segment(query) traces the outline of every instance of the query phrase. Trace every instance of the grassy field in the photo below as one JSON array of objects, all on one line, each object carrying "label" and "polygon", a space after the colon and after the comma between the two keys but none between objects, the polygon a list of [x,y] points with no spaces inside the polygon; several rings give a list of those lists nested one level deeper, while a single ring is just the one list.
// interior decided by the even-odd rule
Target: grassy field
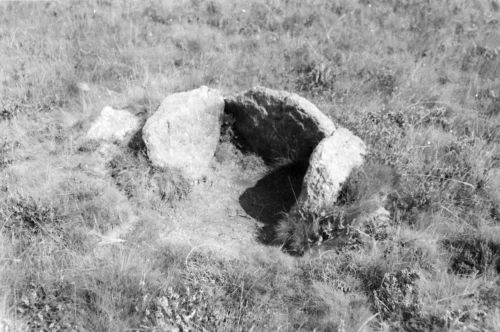
[{"label": "grassy field", "polygon": [[[0,330],[157,331],[167,330],[260,331],[275,330],[334,331],[500,331],[500,1],[393,0],[271,0],[93,1],[45,2],[0,1]],[[90,122],[104,106],[125,107],[137,114],[151,114],[166,95],[202,86],[218,87],[226,96],[258,85],[293,91],[309,99],[336,122],[360,136],[370,149],[368,161],[358,178],[361,198],[372,178],[385,179],[384,168],[390,168],[390,223],[382,236],[372,236],[369,244],[356,243],[316,256],[291,257],[272,245],[247,255],[226,257],[163,239],[162,231],[170,215],[182,216],[179,206],[209,206],[200,193],[190,196],[191,187],[173,174],[152,168],[142,154],[121,146],[118,154],[105,168],[98,147],[84,139]],[[122,244],[102,245],[102,235],[132,219],[137,220]]]}]

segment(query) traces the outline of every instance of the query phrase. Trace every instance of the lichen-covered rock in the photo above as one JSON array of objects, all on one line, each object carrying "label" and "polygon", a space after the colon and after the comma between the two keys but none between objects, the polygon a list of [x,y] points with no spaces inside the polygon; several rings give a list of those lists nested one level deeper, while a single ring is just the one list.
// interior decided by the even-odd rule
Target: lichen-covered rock
[{"label": "lichen-covered rock", "polygon": [[334,123],[312,103],[296,94],[283,91],[278,91],[261,87],[256,87],[236,96],[226,98],[226,112],[233,115],[235,119],[235,128],[255,152],[262,156],[265,160],[272,161],[278,160],[307,161],[315,146],[324,138],[331,135],[335,129]]},{"label": "lichen-covered rock", "polygon": [[139,130],[140,125],[140,121],[136,116],[125,110],[116,110],[109,106],[105,106],[92,125],[87,133],[87,138],[89,139],[101,141],[114,141],[123,142],[128,137]]},{"label": "lichen-covered rock", "polygon": [[333,135],[322,140],[317,146],[311,156],[309,163],[309,167],[304,178],[302,189],[298,201],[298,208],[302,211],[309,214],[319,214],[323,211],[328,210],[336,201],[343,184],[354,169],[362,165],[366,151],[366,147],[361,139],[345,128],[341,128],[336,130]]},{"label": "lichen-covered rock", "polygon": [[144,143],[146,147],[148,156],[155,167],[179,169],[187,178],[194,179],[200,178],[205,173],[214,154],[219,140],[221,121],[224,108],[224,99],[219,91],[203,86],[197,89],[170,95],[162,102],[159,108],[147,121],[142,131]]}]

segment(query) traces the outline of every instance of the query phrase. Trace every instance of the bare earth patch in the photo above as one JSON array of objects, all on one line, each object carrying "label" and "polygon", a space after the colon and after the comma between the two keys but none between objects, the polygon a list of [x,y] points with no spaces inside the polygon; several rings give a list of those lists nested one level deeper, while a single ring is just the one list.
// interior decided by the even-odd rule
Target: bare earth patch
[{"label": "bare earth patch", "polygon": [[162,231],[161,239],[167,243],[187,245],[195,250],[217,252],[226,257],[237,258],[265,250],[275,250],[275,248],[267,246],[259,240],[259,236],[269,223],[276,222],[278,217],[277,213],[276,202],[263,202],[263,198],[269,198],[269,191],[277,189],[268,186],[262,190],[259,185],[269,172],[269,168],[256,155],[244,155],[227,142],[227,147],[234,155],[236,159],[225,159],[213,160],[209,174],[194,187],[186,199],[176,202],[173,209],[166,213],[165,227]]}]

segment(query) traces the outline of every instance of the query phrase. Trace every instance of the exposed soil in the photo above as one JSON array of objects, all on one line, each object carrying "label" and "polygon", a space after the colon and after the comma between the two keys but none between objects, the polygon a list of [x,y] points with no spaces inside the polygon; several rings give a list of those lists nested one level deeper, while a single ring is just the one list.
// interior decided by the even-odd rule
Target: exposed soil
[{"label": "exposed soil", "polygon": [[287,165],[274,169],[265,163],[257,155],[242,152],[230,143],[222,142],[212,164],[211,171],[205,179],[196,185],[186,199],[176,203],[168,219],[164,236],[165,241],[185,244],[195,248],[223,251],[226,256],[238,255],[238,258],[244,252],[252,252],[274,248],[265,245],[276,244],[274,229],[283,214],[289,211],[300,191],[305,168],[295,165]]}]

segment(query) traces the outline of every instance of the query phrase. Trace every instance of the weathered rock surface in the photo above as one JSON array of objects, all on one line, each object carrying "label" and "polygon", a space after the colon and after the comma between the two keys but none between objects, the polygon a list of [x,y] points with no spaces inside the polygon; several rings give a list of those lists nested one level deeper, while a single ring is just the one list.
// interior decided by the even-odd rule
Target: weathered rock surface
[{"label": "weathered rock surface", "polygon": [[187,178],[196,179],[202,176],[206,172],[219,140],[221,121],[224,108],[224,99],[219,91],[203,86],[197,89],[170,95],[162,102],[159,108],[147,121],[142,131],[147,153],[153,165],[164,168],[175,168],[181,170]]},{"label": "weathered rock surface", "polygon": [[316,145],[324,138],[331,135],[335,129],[334,123],[313,104],[304,98],[292,93],[284,91],[278,91],[261,87],[256,87],[236,96],[226,98],[226,112],[235,116],[235,127],[239,134],[245,139],[252,149],[266,160],[271,161],[283,159],[289,159],[293,161],[307,161]]},{"label": "weathered rock surface", "polygon": [[101,112],[97,119],[96,119],[87,133],[87,138],[102,141],[115,141],[122,142],[130,135],[139,130],[140,124],[140,120],[135,116],[125,110],[118,110],[111,108],[113,107],[106,106]]},{"label": "weathered rock surface", "polygon": [[343,184],[354,169],[362,165],[366,151],[366,147],[361,139],[345,128],[338,128],[333,135],[322,140],[317,146],[311,156],[308,170],[304,178],[301,192],[298,201],[298,207],[302,211],[310,213],[319,213],[336,202],[339,193]]}]

